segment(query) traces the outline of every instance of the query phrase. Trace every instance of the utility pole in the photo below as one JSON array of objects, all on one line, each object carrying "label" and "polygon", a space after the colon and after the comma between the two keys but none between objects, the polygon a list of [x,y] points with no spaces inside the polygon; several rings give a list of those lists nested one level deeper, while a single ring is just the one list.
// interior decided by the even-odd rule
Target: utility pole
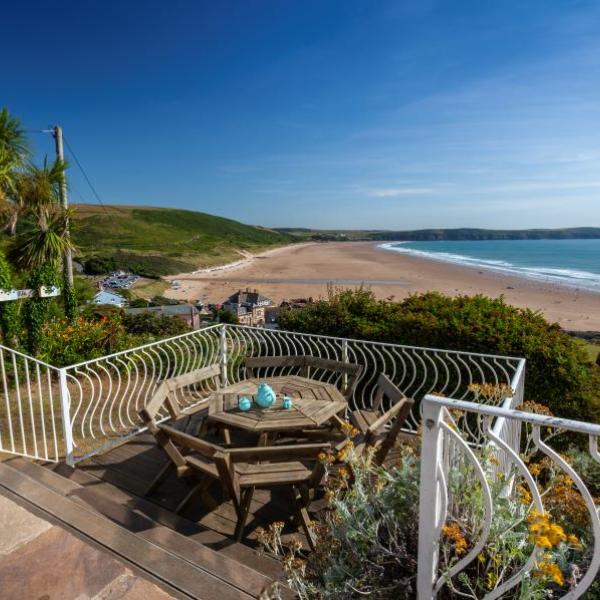
[{"label": "utility pole", "polygon": [[[56,156],[60,163],[64,165],[64,154],[62,128],[56,125],[53,129],[53,136],[55,140],[55,144]],[[69,247],[65,252],[64,256],[63,267],[65,276],[69,284],[73,287],[73,277],[72,254],[71,250]],[[68,202],[66,176],[64,170],[59,191],[61,203],[64,209],[67,209],[69,205]],[[69,223],[67,218],[66,229],[66,236],[68,240],[70,238]]]}]

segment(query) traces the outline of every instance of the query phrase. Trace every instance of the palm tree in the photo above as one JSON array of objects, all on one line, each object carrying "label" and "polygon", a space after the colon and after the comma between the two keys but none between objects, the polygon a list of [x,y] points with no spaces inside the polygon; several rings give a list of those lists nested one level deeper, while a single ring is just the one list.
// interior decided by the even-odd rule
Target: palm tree
[{"label": "palm tree", "polygon": [[30,145],[23,128],[19,119],[11,116],[7,108],[0,109],[0,147],[8,150],[17,166],[24,163],[29,157],[31,153]]},{"label": "palm tree", "polygon": [[23,167],[31,155],[30,146],[20,122],[17,118],[11,116],[7,109],[3,107],[0,111],[0,211],[6,223],[6,227],[11,235],[15,234],[18,220],[23,211],[23,206],[16,191],[17,182],[21,176]]},{"label": "palm tree", "polygon": [[56,161],[50,165],[44,160],[43,167],[29,165],[16,181],[15,190],[25,214],[32,221],[32,225],[16,237],[9,251],[9,258],[18,268],[30,270],[46,265],[51,265],[57,269],[66,250],[76,250],[69,237],[69,222],[72,218],[73,210],[65,210],[60,204],[59,189],[63,180],[66,164]]}]

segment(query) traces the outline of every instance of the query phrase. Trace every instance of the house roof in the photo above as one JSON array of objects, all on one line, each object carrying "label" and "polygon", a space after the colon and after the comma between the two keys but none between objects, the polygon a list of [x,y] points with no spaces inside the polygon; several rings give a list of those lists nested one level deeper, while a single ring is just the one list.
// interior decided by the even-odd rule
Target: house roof
[{"label": "house roof", "polygon": [[195,315],[199,313],[198,309],[194,305],[185,304],[183,305],[174,305],[154,306],[134,308],[129,308],[124,311],[128,314],[137,314],[149,312],[164,314],[168,316],[190,316],[191,314]]},{"label": "house roof", "polygon": [[124,303],[125,300],[124,297],[116,293],[104,290],[100,290],[102,291],[97,292],[93,298],[93,302],[98,304],[102,304],[104,303],[109,304]]},{"label": "house roof", "polygon": [[259,294],[257,290],[251,290],[247,289],[238,291],[227,299],[223,304],[235,304],[253,306],[265,303],[270,303],[273,301],[264,295]]}]

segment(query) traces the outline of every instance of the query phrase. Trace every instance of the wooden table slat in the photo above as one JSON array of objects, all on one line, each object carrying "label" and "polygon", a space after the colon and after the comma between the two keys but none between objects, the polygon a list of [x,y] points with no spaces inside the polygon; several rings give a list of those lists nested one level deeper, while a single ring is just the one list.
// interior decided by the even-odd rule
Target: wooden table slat
[{"label": "wooden table slat", "polygon": [[[212,395],[209,404],[209,419],[236,428],[259,432],[271,432],[318,427],[332,418],[347,407],[346,401],[340,391],[332,384],[293,375],[260,379],[249,379],[222,389]],[[278,396],[275,408],[261,409],[254,405],[250,411],[244,412],[237,409],[239,398],[245,395],[254,399],[260,383],[268,383]],[[283,409],[280,404],[283,394],[292,397],[293,405],[291,409]]]}]

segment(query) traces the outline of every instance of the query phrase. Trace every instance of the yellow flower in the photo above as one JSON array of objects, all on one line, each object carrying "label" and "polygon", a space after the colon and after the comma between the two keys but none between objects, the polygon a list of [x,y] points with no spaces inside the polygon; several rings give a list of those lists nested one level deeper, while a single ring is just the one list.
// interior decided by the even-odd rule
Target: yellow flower
[{"label": "yellow flower", "polygon": [[347,440],[344,445],[339,451],[337,454],[337,458],[338,460],[343,462],[344,460],[345,462],[348,457],[350,452],[353,448],[354,446],[352,441],[351,440]]},{"label": "yellow flower", "polygon": [[535,463],[531,465],[530,464],[529,469],[530,473],[535,477],[539,476],[541,472],[542,468],[540,464],[539,463]]},{"label": "yellow flower", "polygon": [[551,549],[553,546],[548,537],[546,536],[537,536],[533,538],[535,542],[536,546],[540,547],[541,548],[546,548]]},{"label": "yellow flower", "polygon": [[340,467],[338,471],[338,475],[343,479],[345,479],[349,478],[350,474],[347,468],[345,467]]},{"label": "yellow flower", "polygon": [[567,537],[562,527],[556,523],[552,523],[548,515],[533,510],[528,518],[530,536],[529,537],[530,541],[534,542],[538,547],[550,549],[567,540]]},{"label": "yellow flower", "polygon": [[517,489],[521,503],[525,504],[526,505],[530,504],[532,500],[532,496],[531,492],[523,485],[521,484],[517,486]]},{"label": "yellow flower", "polygon": [[538,566],[537,570],[535,573],[536,576],[546,579],[551,579],[556,585],[563,586],[565,582],[564,577],[561,571],[559,566],[555,563],[550,561],[549,559],[545,558]]},{"label": "yellow flower", "polygon": [[346,437],[350,438],[354,437],[360,433],[360,431],[350,423],[346,421],[342,423],[341,428],[342,431]]},{"label": "yellow flower", "polygon": [[467,542],[458,524],[459,523],[450,523],[442,527],[442,532],[444,536],[454,543],[454,548],[457,555],[460,555],[465,553],[467,549]]}]

